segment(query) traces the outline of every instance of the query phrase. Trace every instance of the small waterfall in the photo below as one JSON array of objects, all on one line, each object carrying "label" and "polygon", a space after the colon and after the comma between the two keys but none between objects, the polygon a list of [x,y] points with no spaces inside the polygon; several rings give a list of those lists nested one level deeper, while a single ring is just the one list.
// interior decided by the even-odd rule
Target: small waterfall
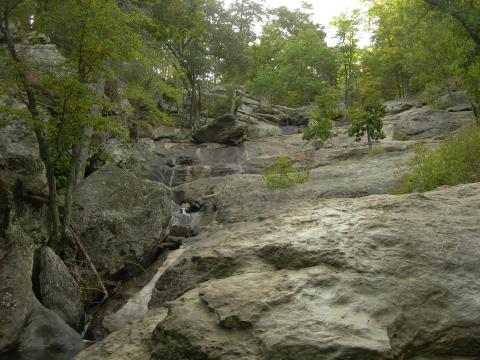
[{"label": "small waterfall", "polygon": [[169,187],[171,188],[172,186],[175,174],[175,169],[174,167],[171,171],[171,175],[169,183]]}]

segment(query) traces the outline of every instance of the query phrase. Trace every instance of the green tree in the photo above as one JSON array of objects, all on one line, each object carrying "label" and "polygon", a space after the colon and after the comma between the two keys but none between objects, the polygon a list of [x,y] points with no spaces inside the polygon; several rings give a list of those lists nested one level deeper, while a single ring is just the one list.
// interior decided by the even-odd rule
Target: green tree
[{"label": "green tree", "polygon": [[332,121],[333,120],[340,116],[341,112],[338,107],[339,99],[338,92],[336,88],[325,83],[322,91],[315,99],[315,108],[309,113],[310,121],[308,126],[304,133],[303,138],[307,140],[318,139],[325,141],[331,137]]},{"label": "green tree", "polygon": [[332,24],[336,29],[335,36],[338,42],[337,47],[340,57],[340,77],[343,83],[344,91],[344,101],[347,108],[352,104],[352,94],[354,90],[354,80],[358,71],[359,54],[358,41],[358,37],[360,22],[360,10],[353,10],[350,14],[344,13],[334,19]]},{"label": "green tree", "polygon": [[[82,177],[82,151],[88,154],[89,138],[86,129],[90,132],[97,130],[112,132],[120,136],[125,133],[125,128],[116,117],[101,117],[101,109],[104,103],[92,86],[98,79],[107,74],[108,64],[129,59],[125,49],[134,49],[139,44],[135,35],[130,31],[128,16],[117,7],[113,1],[79,0],[53,0],[41,2],[4,0],[1,4],[0,29],[7,44],[11,65],[7,70],[13,79],[11,95],[25,101],[39,144],[40,156],[46,168],[49,190],[49,222],[51,241],[61,248],[60,234],[67,238],[70,226],[73,189],[78,179]],[[39,68],[21,56],[17,43],[25,40],[32,30],[44,32],[57,43],[58,48],[65,57],[61,64]],[[67,178],[65,182],[65,201],[61,218],[58,206],[57,183],[56,173],[63,163],[67,163]],[[15,22],[15,32],[11,29]]]},{"label": "green tree", "polygon": [[385,135],[383,131],[383,119],[386,112],[384,103],[380,96],[377,85],[372,82],[370,78],[364,77],[360,83],[358,99],[356,102],[347,113],[347,117],[351,124],[348,130],[349,136],[355,137],[355,141],[360,141],[366,134],[369,150],[372,151],[373,141],[379,140],[385,138]]},{"label": "green tree", "polygon": [[321,27],[313,22],[307,8],[292,10],[282,7],[272,11],[273,18],[265,25],[259,43],[251,47],[252,54],[250,66],[249,87],[253,92],[267,97],[274,103],[290,106],[301,106],[311,103],[321,91],[324,82],[335,85],[337,69],[335,54],[325,43],[325,33]]}]

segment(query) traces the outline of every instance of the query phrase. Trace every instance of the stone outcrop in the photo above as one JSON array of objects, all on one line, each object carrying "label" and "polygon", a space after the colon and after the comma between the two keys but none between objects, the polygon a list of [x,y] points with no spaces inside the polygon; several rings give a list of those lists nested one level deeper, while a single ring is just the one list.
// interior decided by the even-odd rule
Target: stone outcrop
[{"label": "stone outcrop", "polygon": [[310,182],[287,190],[281,189],[271,189],[265,186],[260,175],[236,175],[198,180],[178,186],[174,190],[177,201],[181,203],[196,203],[203,205],[204,216],[213,218],[220,223],[227,223],[240,222],[270,216],[279,212],[290,206],[296,205],[300,201],[317,200],[322,198],[343,197],[356,197],[374,194],[383,194],[391,192],[398,184],[397,172],[411,155],[406,152],[387,152],[378,156],[361,158],[355,161],[341,161],[331,165],[319,167],[310,171]]},{"label": "stone outcrop", "polygon": [[74,330],[70,327],[54,312],[46,308],[35,298],[33,299],[32,312],[28,319],[25,327],[20,338],[19,352],[29,352],[44,351],[62,353],[67,353],[78,352],[83,349],[84,345],[82,337]]},{"label": "stone outcrop", "polygon": [[106,165],[86,178],[79,186],[74,196],[74,214],[73,219],[94,263],[101,275],[111,279],[120,278],[138,270],[140,266],[145,266],[151,263],[155,257],[156,249],[166,237],[171,215],[171,191],[160,183],[138,178],[134,175],[113,165]]},{"label": "stone outcrop", "polygon": [[[164,321],[151,314],[152,323],[145,319],[146,332],[138,334],[138,324],[134,324],[110,336],[107,340],[76,359],[110,359],[115,350],[128,348],[160,360],[214,359],[218,360],[313,359],[448,359],[452,358],[473,359],[480,354],[479,339],[479,287],[475,285],[478,277],[479,237],[478,209],[480,205],[480,184],[471,184],[437,190],[429,193],[400,196],[379,195],[354,199],[328,199],[297,203],[296,207],[268,219],[228,225],[205,239],[189,246],[159,279],[163,293],[162,299],[150,306],[168,304],[168,314]],[[150,325],[157,321],[152,335]]]},{"label": "stone outcrop", "polygon": [[18,345],[20,336],[27,321],[32,311],[33,303],[32,278],[33,259],[34,255],[33,241],[22,230],[20,224],[10,224],[9,228],[6,233],[0,245],[0,317],[2,320],[0,323],[0,353],[15,349]]},{"label": "stone outcrop", "polygon": [[77,285],[63,261],[56,255],[52,249],[45,247],[40,250],[38,269],[38,289],[40,300],[43,305],[57,314],[68,324],[74,329],[81,330],[84,312],[84,307],[80,291]]},{"label": "stone outcrop", "polygon": [[416,107],[398,114],[387,116],[384,122],[393,124],[395,134],[403,136],[407,139],[413,140],[424,139],[443,139],[451,133],[466,124],[473,121],[473,117],[471,112],[450,112],[439,110],[435,110],[427,106]]},{"label": "stone outcrop", "polygon": [[167,308],[160,308],[151,311],[144,318],[134,322],[126,328],[115,332],[109,336],[103,341],[90,347],[75,357],[74,360],[151,360],[152,344],[151,337],[156,327],[164,320],[168,313]]},{"label": "stone outcrop", "polygon": [[245,126],[241,123],[238,120],[234,115],[227,114],[215,119],[211,120],[201,127],[193,132],[192,137],[194,140],[200,143],[214,143],[237,144],[243,142],[246,132]]}]

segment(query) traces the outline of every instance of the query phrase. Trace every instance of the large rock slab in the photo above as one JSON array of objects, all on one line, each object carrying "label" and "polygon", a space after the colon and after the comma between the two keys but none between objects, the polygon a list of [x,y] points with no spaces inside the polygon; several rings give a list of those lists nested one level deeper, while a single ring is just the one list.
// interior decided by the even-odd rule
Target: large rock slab
[{"label": "large rock slab", "polygon": [[32,312],[27,322],[24,330],[20,338],[20,343],[18,351],[27,353],[31,352],[46,351],[62,353],[69,353],[82,350],[84,346],[83,340],[80,334],[67,325],[56,313],[46,308],[35,298],[33,300]]},{"label": "large rock slab", "polygon": [[442,139],[462,126],[473,121],[473,116],[471,112],[450,112],[432,109],[428,106],[424,106],[419,108],[413,108],[410,110],[402,112],[396,115],[387,116],[385,119],[386,124],[392,123],[394,127],[394,132],[398,138],[400,136],[410,140],[427,139]]},{"label": "large rock slab", "polygon": [[234,223],[272,216],[301,201],[316,200],[323,198],[342,197],[357,197],[369,195],[390,193],[399,183],[397,173],[411,156],[410,152],[388,152],[372,157],[367,156],[359,159],[344,161],[310,170],[310,182],[288,189],[270,189],[263,182],[260,175],[238,175],[199,180],[181,185],[174,189],[177,203],[194,203],[201,204],[206,212],[214,212],[214,219],[220,223]]},{"label": "large rock slab", "polygon": [[75,329],[80,330],[83,321],[84,309],[81,293],[76,283],[65,264],[54,252],[51,248],[45,247],[40,250],[38,282],[38,287],[40,300],[44,306],[53,311],[70,326]]},{"label": "large rock slab", "polygon": [[167,237],[171,213],[172,194],[168,188],[160,183],[138,178],[134,175],[113,165],[106,165],[86,178],[79,186],[74,195],[74,223],[78,225],[79,232],[96,267],[102,276],[112,279],[117,279],[129,275],[133,271],[138,271],[139,266],[148,265],[154,259],[157,246]]},{"label": "large rock slab", "polygon": [[238,120],[234,115],[227,114],[216,119],[212,120],[205,125],[193,132],[192,136],[194,140],[200,143],[216,143],[237,144],[243,142],[246,131],[245,126],[241,123]]},{"label": "large rock slab", "polygon": [[169,307],[169,314],[165,321],[159,324],[154,334],[153,358],[165,360],[196,359],[297,359],[391,359],[469,357],[480,356],[480,304],[475,300],[480,294],[478,258],[480,254],[479,235],[480,184],[471,184],[427,193],[404,196],[374,196],[355,199],[333,199],[304,204],[266,221],[245,223],[230,226],[188,249],[171,269],[176,283],[164,288],[165,301],[176,299]]}]

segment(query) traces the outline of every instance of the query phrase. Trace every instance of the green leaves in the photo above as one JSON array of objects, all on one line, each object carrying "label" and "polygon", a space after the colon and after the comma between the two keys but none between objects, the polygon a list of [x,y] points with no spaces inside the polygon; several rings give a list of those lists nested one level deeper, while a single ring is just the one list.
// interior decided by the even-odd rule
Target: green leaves
[{"label": "green leaves", "polygon": [[309,181],[309,176],[308,172],[304,169],[298,169],[294,167],[292,162],[289,158],[284,156],[285,157],[278,157],[274,163],[268,164],[265,167],[262,177],[263,182],[270,188],[286,188],[294,186],[305,183]]},{"label": "green leaves", "polygon": [[305,130],[303,138],[306,140],[319,139],[324,142],[331,137],[332,120],[340,116],[341,112],[338,106],[339,100],[339,96],[338,92],[335,88],[324,83],[320,94],[315,98],[316,107],[309,113],[310,119],[309,127]]},{"label": "green leaves", "polygon": [[292,11],[285,8],[280,8],[274,11],[275,18],[265,26],[259,44],[252,47],[252,56],[250,68],[250,76],[249,87],[256,93],[269,97],[273,103],[277,103],[289,106],[302,106],[311,102],[321,91],[324,82],[333,84],[336,80],[337,66],[334,53],[325,43],[325,34],[321,28],[312,22],[309,14],[299,10]]},{"label": "green leaves", "polygon": [[463,129],[457,136],[453,136],[444,142],[437,150],[424,146],[419,146],[415,147],[415,156],[408,162],[408,171],[401,176],[402,186],[394,192],[401,193],[416,191],[429,191],[441,186],[480,181],[480,128],[475,125],[470,125]]}]

